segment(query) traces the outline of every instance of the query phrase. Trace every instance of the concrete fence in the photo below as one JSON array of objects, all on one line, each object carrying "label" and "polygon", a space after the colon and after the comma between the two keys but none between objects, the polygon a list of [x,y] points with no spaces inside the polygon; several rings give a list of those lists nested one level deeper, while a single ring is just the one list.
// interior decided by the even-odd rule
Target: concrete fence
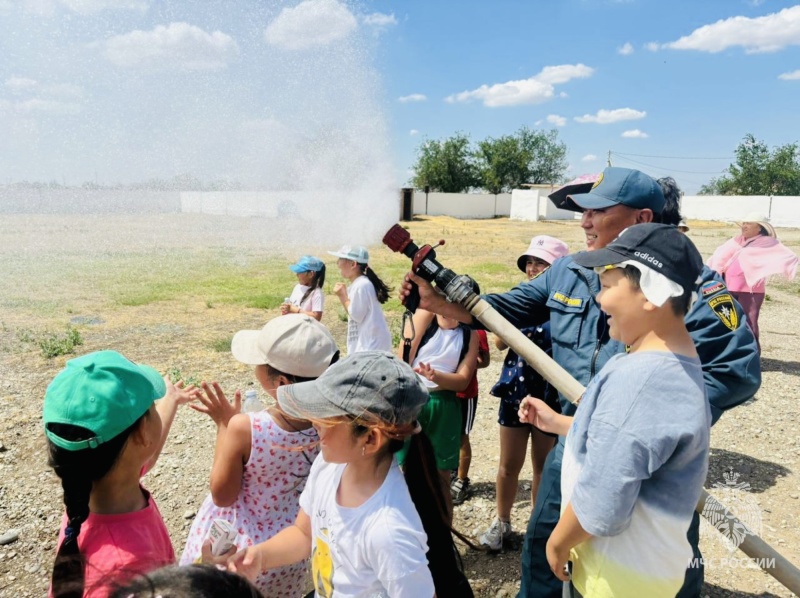
[{"label": "concrete fence", "polygon": [[[303,206],[330,195],[321,191],[318,198],[314,192],[172,192],[117,190],[53,189],[14,189],[0,188],[0,213],[154,213],[179,212],[218,215],[278,217],[292,214]],[[444,215],[467,219],[482,219],[504,216],[519,220],[570,220],[576,218],[576,213],[555,208],[547,197],[549,189],[516,189],[510,194],[474,194],[434,193],[414,192],[413,214]],[[766,213],[776,227],[800,227],[800,197],[777,196],[686,196],[681,199],[681,211],[686,218],[695,220],[739,222],[750,212]],[[343,204],[360,204],[360,198],[346,196],[335,201]]]},{"label": "concrete fence", "polygon": [[512,194],[456,193],[445,193],[431,192],[427,194],[418,190],[414,192],[413,211],[414,215],[445,215],[457,218],[470,219],[486,219],[498,216],[510,216]]},{"label": "concrete fence", "polygon": [[181,211],[181,194],[177,192],[165,192],[122,190],[49,189],[0,189],[0,213],[54,214],[65,213],[73,214],[90,213],[164,213]]},{"label": "concrete fence", "polygon": [[729,221],[740,222],[748,213],[757,212],[768,216],[773,225],[779,227],[800,227],[800,197],[794,196],[684,196],[681,201],[681,211],[685,218],[697,220],[720,221]]}]

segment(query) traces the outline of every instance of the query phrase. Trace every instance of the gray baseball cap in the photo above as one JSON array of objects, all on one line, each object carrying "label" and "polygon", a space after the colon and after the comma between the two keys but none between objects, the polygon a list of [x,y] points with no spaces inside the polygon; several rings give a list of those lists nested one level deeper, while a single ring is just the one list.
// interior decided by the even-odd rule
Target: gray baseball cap
[{"label": "gray baseball cap", "polygon": [[357,352],[330,367],[316,380],[278,387],[277,393],[279,405],[289,416],[303,419],[320,420],[347,415],[355,417],[361,417],[370,414],[391,425],[402,425],[415,421],[429,397],[428,391],[410,366],[391,353],[379,351]]}]

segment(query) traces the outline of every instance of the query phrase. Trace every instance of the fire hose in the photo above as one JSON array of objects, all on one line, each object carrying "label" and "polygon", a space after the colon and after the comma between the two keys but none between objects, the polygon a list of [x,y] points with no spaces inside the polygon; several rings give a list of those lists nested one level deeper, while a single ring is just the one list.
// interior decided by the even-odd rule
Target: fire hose
[{"label": "fire hose", "polygon": [[[410,233],[396,224],[384,235],[383,242],[393,251],[402,253],[412,260],[412,271],[423,279],[435,284],[438,289],[443,292],[448,301],[462,306],[489,330],[498,336],[512,349],[573,404],[577,404],[585,391],[584,386],[572,377],[569,373],[502,316],[490,305],[472,290],[471,279],[443,267],[436,259],[435,250],[429,244],[420,248],[411,240]],[[714,501],[716,513],[723,509],[727,524],[745,530],[744,538],[737,547],[785,587],[800,596],[800,570],[752,531],[728,509],[722,505],[703,488],[695,510],[703,516],[707,501]],[[412,291],[405,303],[409,311],[414,311],[419,303],[418,289],[412,283]]]}]

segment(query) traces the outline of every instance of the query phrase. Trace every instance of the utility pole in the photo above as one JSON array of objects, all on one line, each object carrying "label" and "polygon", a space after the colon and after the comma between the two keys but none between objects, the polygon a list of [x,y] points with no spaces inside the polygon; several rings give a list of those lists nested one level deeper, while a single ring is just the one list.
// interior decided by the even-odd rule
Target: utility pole
[{"label": "utility pole", "polygon": [[607,162],[607,166],[610,167],[612,166],[611,155],[611,150],[608,150]]}]

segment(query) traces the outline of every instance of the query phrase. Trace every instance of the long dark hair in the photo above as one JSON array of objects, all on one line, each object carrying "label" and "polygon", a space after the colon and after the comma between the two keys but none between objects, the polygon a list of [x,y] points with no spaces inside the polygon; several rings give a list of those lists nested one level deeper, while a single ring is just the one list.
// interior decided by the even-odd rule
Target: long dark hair
[{"label": "long dark hair", "polygon": [[306,301],[312,292],[316,289],[321,289],[324,285],[326,273],[326,267],[323,263],[319,271],[312,271],[314,274],[311,283],[299,302],[300,307]]},{"label": "long dark hair", "polygon": [[[48,439],[49,456],[48,463],[61,480],[64,501],[68,520],[64,539],[57,551],[52,574],[52,593],[55,598],[83,598],[85,580],[84,561],[79,549],[78,540],[82,525],[89,516],[89,500],[93,482],[102,479],[115,465],[130,435],[140,424],[143,418],[148,417],[147,411],[135,423],[112,439],[96,447],[73,451],[64,449],[54,444]],[[80,426],[51,423],[49,429],[65,440],[74,441],[86,440],[95,437],[94,432]]]},{"label": "long dark hair", "polygon": [[[467,538],[452,528],[449,522],[447,503],[431,443],[424,431],[411,436],[404,464],[405,477],[411,498],[416,508],[427,536],[428,548],[427,556],[429,569],[432,575],[437,596],[447,596],[455,598],[471,598],[473,593],[463,570],[463,564],[453,539],[454,534],[467,544],[473,546]],[[389,442],[389,451],[395,453],[404,446],[404,441],[394,439]]]},{"label": "long dark hair", "polygon": [[369,280],[374,286],[378,301],[382,304],[387,301],[393,289],[387,286],[367,264],[358,264],[362,275],[366,275]]}]

